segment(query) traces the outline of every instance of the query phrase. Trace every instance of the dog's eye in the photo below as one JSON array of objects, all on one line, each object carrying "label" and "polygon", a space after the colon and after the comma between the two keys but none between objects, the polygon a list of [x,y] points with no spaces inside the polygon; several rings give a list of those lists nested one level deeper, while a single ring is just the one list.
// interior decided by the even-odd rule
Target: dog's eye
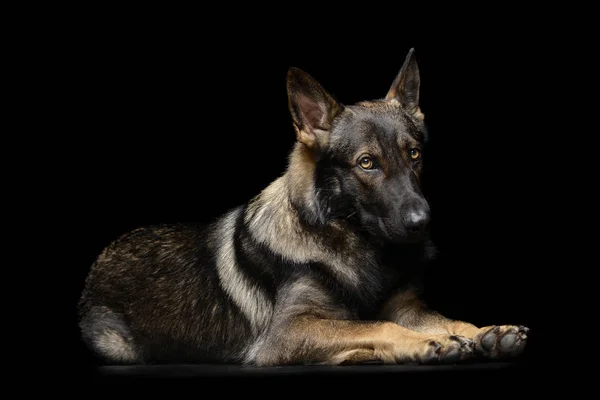
[{"label": "dog's eye", "polygon": [[421,154],[419,149],[414,148],[410,150],[410,155],[411,159],[415,160],[419,159]]},{"label": "dog's eye", "polygon": [[364,156],[359,159],[359,164],[361,168],[366,169],[373,169],[374,167],[374,163],[370,156]]}]

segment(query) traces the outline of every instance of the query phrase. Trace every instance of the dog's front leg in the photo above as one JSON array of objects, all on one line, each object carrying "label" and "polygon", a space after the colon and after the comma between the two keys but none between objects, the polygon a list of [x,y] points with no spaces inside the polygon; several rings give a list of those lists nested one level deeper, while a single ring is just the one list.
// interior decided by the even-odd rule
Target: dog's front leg
[{"label": "dog's front leg", "polygon": [[406,289],[398,292],[386,303],[382,310],[381,317],[382,319],[394,322],[409,329],[425,333],[459,335],[473,340],[477,353],[491,359],[498,359],[518,356],[522,353],[526,345],[527,333],[529,329],[523,326],[506,325],[479,327],[467,322],[450,319],[431,309],[427,306],[413,289]]},{"label": "dog's front leg", "polygon": [[253,351],[254,355],[252,362],[258,365],[323,364],[327,365],[358,364],[373,361],[382,362],[386,364],[418,363],[423,364],[454,363],[462,359],[470,358],[473,352],[473,342],[459,336],[444,334],[430,334],[415,332],[388,321],[363,322],[359,321],[330,319],[309,315],[292,316],[287,321],[280,321],[270,329],[267,338]]},{"label": "dog's front leg", "polygon": [[279,290],[277,301],[269,326],[247,350],[246,363],[262,365],[319,364],[336,365],[341,364],[358,364],[371,361],[382,362],[388,364],[411,363],[452,363],[465,358],[470,358],[473,353],[473,342],[467,339],[446,333],[436,334],[416,332],[389,321],[365,321],[357,320],[353,312],[338,300],[322,282],[318,279],[302,275],[294,279],[290,278],[290,282]]}]

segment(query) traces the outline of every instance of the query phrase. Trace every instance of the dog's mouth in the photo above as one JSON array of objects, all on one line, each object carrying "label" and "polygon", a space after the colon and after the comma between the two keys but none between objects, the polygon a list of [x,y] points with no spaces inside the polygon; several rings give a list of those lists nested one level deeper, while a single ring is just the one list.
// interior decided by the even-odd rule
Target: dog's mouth
[{"label": "dog's mouth", "polygon": [[403,224],[385,217],[378,217],[373,218],[376,220],[375,229],[370,229],[371,233],[375,236],[387,242],[394,243],[417,243],[424,240],[427,232],[423,230],[416,232],[409,232],[403,225]]}]

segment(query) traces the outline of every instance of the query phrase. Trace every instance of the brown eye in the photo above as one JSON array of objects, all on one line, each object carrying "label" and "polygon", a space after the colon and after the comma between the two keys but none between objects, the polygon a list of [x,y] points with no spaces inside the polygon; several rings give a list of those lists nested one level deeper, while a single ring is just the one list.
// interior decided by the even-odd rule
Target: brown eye
[{"label": "brown eye", "polygon": [[410,155],[411,159],[415,160],[419,159],[421,154],[419,150],[415,148],[414,148],[410,150]]},{"label": "brown eye", "polygon": [[374,165],[374,163],[372,159],[368,156],[364,156],[359,159],[359,164],[361,168],[366,169],[373,169]]}]

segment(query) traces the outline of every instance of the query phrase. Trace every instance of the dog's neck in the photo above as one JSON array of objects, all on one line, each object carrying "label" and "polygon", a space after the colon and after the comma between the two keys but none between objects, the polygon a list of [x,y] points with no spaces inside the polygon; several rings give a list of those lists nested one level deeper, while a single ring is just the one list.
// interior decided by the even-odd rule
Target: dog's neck
[{"label": "dog's neck", "polygon": [[[245,223],[253,229],[250,229],[256,240],[269,247],[276,253],[287,256],[292,261],[298,262],[317,261],[329,262],[336,258],[336,253],[344,253],[345,249],[361,249],[362,257],[368,257],[372,250],[365,248],[364,241],[343,223],[333,220],[322,223],[317,216],[319,212],[315,197],[314,176],[315,163],[310,154],[302,145],[297,145],[290,157],[290,166],[284,175],[274,181],[247,205],[244,217]],[[354,272],[350,269],[346,268],[348,275]]]},{"label": "dog's neck", "polygon": [[[324,242],[333,235],[343,238],[343,242],[360,240],[346,225],[333,220],[325,221],[319,218],[320,212],[318,203],[315,197],[314,176],[315,166],[310,154],[299,145],[293,151],[290,157],[290,164],[285,174],[274,181],[247,205],[244,218],[246,224],[254,227],[250,231],[259,236],[256,239],[274,249],[280,248],[280,254],[298,254],[297,261],[303,261],[310,259],[316,247],[328,246]],[[336,243],[342,247],[345,243]]]},{"label": "dog's neck", "polygon": [[339,242],[330,240],[335,237],[346,238],[352,238],[354,246],[358,240],[362,243],[361,247],[369,247],[375,250],[379,250],[386,244],[371,237],[366,237],[346,219],[334,218],[328,208],[319,200],[319,190],[315,185],[315,173],[317,160],[315,154],[301,143],[297,142],[289,157],[289,163],[285,174],[276,180],[251,201],[248,208],[246,220],[251,216],[254,222],[260,221],[269,225],[272,231],[278,231],[278,227],[286,227],[280,231],[282,235],[294,231],[300,240],[307,235],[320,242],[326,241],[329,245],[335,244],[337,246],[344,244]]},{"label": "dog's neck", "polygon": [[[347,222],[334,219],[328,220],[323,224],[316,218],[311,218],[306,210],[316,216],[319,211],[315,198],[314,175],[315,165],[309,154],[298,145],[290,155],[290,166],[284,175],[274,181],[245,207],[244,220],[250,234],[256,241],[265,246],[283,260],[294,263],[305,264],[315,262],[331,266],[330,271],[339,282],[344,282],[345,287],[359,289],[363,281],[379,282],[374,288],[383,283],[378,281],[381,277],[382,248],[371,241],[367,240],[352,228]],[[398,264],[392,261],[390,266],[406,269],[406,264]],[[372,293],[365,293],[364,296],[374,295],[377,290]]]}]

